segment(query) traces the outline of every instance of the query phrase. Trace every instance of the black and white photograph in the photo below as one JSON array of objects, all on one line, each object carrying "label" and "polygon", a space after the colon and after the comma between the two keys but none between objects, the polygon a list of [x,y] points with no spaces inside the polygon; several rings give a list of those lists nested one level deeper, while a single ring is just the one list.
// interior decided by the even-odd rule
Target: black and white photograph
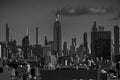
[{"label": "black and white photograph", "polygon": [[0,0],[0,80],[120,80],[120,38],[119,40],[120,34],[120,0]]}]

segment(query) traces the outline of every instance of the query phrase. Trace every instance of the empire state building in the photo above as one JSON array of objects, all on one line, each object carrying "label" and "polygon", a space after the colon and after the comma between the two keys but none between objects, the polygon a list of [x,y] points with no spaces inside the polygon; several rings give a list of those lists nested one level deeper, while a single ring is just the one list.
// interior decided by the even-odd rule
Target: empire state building
[{"label": "empire state building", "polygon": [[54,40],[54,48],[56,52],[57,50],[57,53],[58,57],[62,56],[62,39],[61,26],[59,19],[59,11],[57,11],[56,16],[56,20],[54,24],[54,34],[53,32]]}]

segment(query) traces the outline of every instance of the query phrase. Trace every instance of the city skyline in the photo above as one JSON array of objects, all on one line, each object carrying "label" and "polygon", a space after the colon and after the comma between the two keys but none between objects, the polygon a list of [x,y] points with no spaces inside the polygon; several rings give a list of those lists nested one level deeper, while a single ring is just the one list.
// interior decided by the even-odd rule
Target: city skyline
[{"label": "city skyline", "polygon": [[[75,0],[76,1],[70,0],[71,1],[66,0],[64,4],[64,0],[60,1],[60,3],[59,5],[59,1],[55,0],[50,1],[44,0],[46,1],[26,1],[16,1],[12,0],[12,1],[5,0],[0,2],[1,6],[1,11],[2,13],[0,15],[1,19],[0,20],[0,41],[5,41],[5,26],[7,22],[11,32],[11,28],[12,30],[14,35],[13,36],[14,39],[16,39],[18,44],[22,42],[22,38],[26,35],[27,30],[27,27],[29,27],[29,31],[30,37],[31,35],[30,42],[31,44],[35,44],[36,38],[36,27],[39,27],[39,39],[38,43],[43,45],[44,41],[44,37],[47,36],[48,40],[53,40],[53,30],[55,19],[55,14],[57,10],[57,8],[61,10],[60,13],[61,13],[60,18],[60,20],[62,31],[63,40],[62,44],[64,41],[68,42],[68,46],[72,45],[71,44],[71,39],[76,36],[78,44],[77,46],[79,46],[80,43],[83,43],[83,39],[82,37],[84,32],[87,32],[88,34],[88,44],[90,44],[90,34],[93,24],[94,21],[98,22],[97,23],[97,27],[102,26],[106,27],[105,28],[105,30],[112,31],[112,35],[113,33],[113,26],[116,25],[120,25],[120,21],[119,16],[116,18],[111,11],[114,11],[115,14],[117,14],[117,9],[119,12],[119,1],[117,0],[110,0],[112,1],[106,0],[107,1],[101,0],[102,1],[98,0],[97,1],[93,0],[89,1],[90,0],[84,0],[79,1]],[[86,4],[88,6],[83,6]],[[99,4],[98,6],[96,5]],[[82,8],[79,7],[81,6]],[[92,8],[87,8],[90,7]]]}]

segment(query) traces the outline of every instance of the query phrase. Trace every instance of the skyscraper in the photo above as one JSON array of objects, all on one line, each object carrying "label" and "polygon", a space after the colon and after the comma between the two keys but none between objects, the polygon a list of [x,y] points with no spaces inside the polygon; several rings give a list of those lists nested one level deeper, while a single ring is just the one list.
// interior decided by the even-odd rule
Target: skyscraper
[{"label": "skyscraper", "polygon": [[25,60],[26,59],[28,58],[29,50],[29,35],[26,35],[22,40],[22,49]]},{"label": "skyscraper", "polygon": [[38,27],[36,27],[36,45],[38,45]]},{"label": "skyscraper", "polygon": [[84,32],[83,38],[85,50],[85,54],[87,54],[88,50],[88,45],[87,36],[87,32]]},{"label": "skyscraper", "polygon": [[114,27],[114,45],[115,49],[114,47],[114,53],[117,54],[119,53],[119,27],[120,26],[116,25]]},{"label": "skyscraper", "polygon": [[45,36],[44,46],[45,45],[47,45],[48,41],[47,40],[47,36]]},{"label": "skyscraper", "polygon": [[63,52],[64,56],[65,56],[69,55],[67,53],[68,48],[67,50],[67,42],[64,42],[63,47]]},{"label": "skyscraper", "polygon": [[108,60],[106,59],[110,60],[111,58],[111,31],[104,31],[104,29],[100,30],[102,29],[98,30],[100,31],[92,30],[91,35],[91,53],[94,59],[97,57],[100,59],[102,56],[103,60]]},{"label": "skyscraper", "polygon": [[62,38],[61,29],[61,25],[59,19],[59,11],[57,11],[56,16],[56,20],[54,24],[54,34],[53,32],[54,40],[54,50],[57,51],[58,55],[58,56],[62,56]]},{"label": "skyscraper", "polygon": [[96,22],[95,20],[92,28],[92,31],[97,31]]},{"label": "skyscraper", "polygon": [[9,28],[7,23],[6,25],[6,41],[8,44],[9,40]]}]

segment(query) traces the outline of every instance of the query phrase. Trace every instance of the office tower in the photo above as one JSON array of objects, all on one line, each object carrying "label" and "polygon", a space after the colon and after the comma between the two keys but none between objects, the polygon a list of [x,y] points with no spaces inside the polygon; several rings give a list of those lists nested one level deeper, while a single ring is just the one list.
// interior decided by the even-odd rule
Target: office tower
[{"label": "office tower", "polygon": [[2,45],[0,43],[0,58],[2,58]]},{"label": "office tower", "polygon": [[6,25],[6,41],[8,44],[9,40],[9,28],[7,23]]},{"label": "office tower", "polygon": [[97,31],[96,22],[95,20],[92,28],[92,31]]},{"label": "office tower", "polygon": [[70,47],[70,54],[74,54],[76,49],[76,38],[72,38],[72,45]]},{"label": "office tower", "polygon": [[44,45],[43,47],[42,45],[43,51],[43,56],[44,58],[49,55],[48,53],[50,52],[51,54],[51,45]]},{"label": "office tower", "polygon": [[48,41],[47,40],[47,36],[45,36],[44,46],[45,45],[47,45]]},{"label": "office tower", "polygon": [[43,56],[43,49],[41,45],[34,45],[32,48],[32,53],[33,55],[39,57],[37,58],[42,58]]},{"label": "office tower", "polygon": [[26,35],[22,40],[22,49],[25,60],[26,59],[28,58],[29,50],[29,35]]},{"label": "office tower", "polygon": [[11,53],[15,55],[16,55],[17,51],[17,47],[16,44],[17,46],[16,40],[14,40],[10,42],[11,49]]},{"label": "office tower", "polygon": [[63,52],[64,56],[65,56],[69,55],[66,53],[68,53],[67,48],[67,42],[64,42],[63,47]]},{"label": "office tower", "polygon": [[56,20],[54,24],[54,34],[53,32],[54,40],[54,50],[57,51],[58,55],[58,56],[62,56],[62,38],[61,29],[61,25],[59,19],[59,11],[57,11],[56,16]]},{"label": "office tower", "polygon": [[83,38],[85,50],[85,54],[89,53],[88,52],[88,45],[87,36],[87,32],[84,32]]},{"label": "office tower", "polygon": [[38,45],[38,27],[36,27],[36,45]]},{"label": "office tower", "polygon": [[91,35],[91,53],[94,59],[96,59],[97,56],[100,60],[102,56],[103,60],[108,60],[106,59],[110,60],[111,58],[111,31],[106,31],[102,30],[104,31],[98,30],[100,31],[92,30]]},{"label": "office tower", "polygon": [[116,25],[114,27],[114,53],[117,54],[119,53],[119,27],[120,26]]}]

